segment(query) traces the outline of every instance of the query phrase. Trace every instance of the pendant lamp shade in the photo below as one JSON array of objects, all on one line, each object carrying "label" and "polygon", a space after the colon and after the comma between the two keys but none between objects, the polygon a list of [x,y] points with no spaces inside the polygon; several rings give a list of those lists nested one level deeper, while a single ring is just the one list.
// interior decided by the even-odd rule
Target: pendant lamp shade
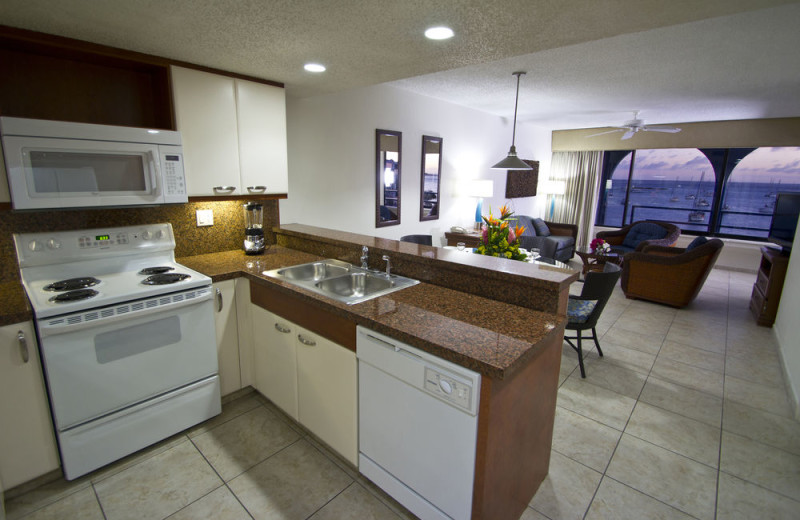
[{"label": "pendant lamp shade", "polygon": [[518,102],[520,76],[527,73],[523,71],[518,71],[511,74],[517,77],[517,82],[515,102],[514,119],[512,130],[512,143],[507,156],[496,164],[492,166],[492,169],[511,170],[528,170],[532,169],[531,166],[519,159],[516,152],[515,143],[515,138],[516,122]]}]

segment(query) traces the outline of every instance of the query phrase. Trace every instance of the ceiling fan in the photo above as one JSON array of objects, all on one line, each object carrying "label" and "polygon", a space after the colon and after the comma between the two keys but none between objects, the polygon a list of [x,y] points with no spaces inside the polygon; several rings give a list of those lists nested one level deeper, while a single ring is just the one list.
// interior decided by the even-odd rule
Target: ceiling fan
[{"label": "ceiling fan", "polygon": [[643,120],[638,118],[639,111],[634,111],[634,116],[632,120],[627,121],[615,129],[587,136],[588,137],[593,137],[618,132],[626,132],[622,135],[621,140],[626,140],[632,138],[638,131],[648,131],[670,133],[676,133],[681,131],[681,128],[667,126],[645,125]]}]

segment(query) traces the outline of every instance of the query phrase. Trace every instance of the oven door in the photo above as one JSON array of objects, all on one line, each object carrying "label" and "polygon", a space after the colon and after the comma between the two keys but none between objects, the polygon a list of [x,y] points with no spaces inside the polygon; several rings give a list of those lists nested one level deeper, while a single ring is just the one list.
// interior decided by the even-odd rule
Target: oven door
[{"label": "oven door", "polygon": [[37,321],[41,350],[56,427],[62,431],[118,410],[128,407],[218,373],[211,287],[201,288]]}]

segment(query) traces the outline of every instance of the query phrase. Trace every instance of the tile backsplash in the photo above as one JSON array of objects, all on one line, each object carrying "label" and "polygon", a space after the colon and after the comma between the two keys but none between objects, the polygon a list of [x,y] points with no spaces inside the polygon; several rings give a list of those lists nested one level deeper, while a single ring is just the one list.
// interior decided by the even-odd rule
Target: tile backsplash
[{"label": "tile backsplash", "polygon": [[[112,227],[171,222],[176,239],[175,257],[198,255],[241,248],[244,232],[243,201],[206,201],[183,204],[148,207],[51,211],[0,211],[0,283],[18,279],[19,275],[12,233],[38,232]],[[264,227],[267,231],[279,224],[278,200],[264,200]],[[214,226],[196,227],[196,210],[213,210]],[[271,232],[267,232],[267,241],[274,244],[275,238]]]}]

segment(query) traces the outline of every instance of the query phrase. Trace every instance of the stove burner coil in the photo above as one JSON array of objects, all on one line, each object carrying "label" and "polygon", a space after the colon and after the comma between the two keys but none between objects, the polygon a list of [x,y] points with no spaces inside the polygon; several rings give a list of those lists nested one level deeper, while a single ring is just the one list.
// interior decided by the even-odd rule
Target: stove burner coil
[{"label": "stove burner coil", "polygon": [[79,278],[75,278],[58,281],[50,284],[44,287],[44,291],[53,291],[57,292],[66,291],[71,291],[79,289],[82,289],[94,286],[100,283],[99,279],[92,277],[81,277]]},{"label": "stove burner coil", "polygon": [[59,303],[67,303],[89,299],[99,294],[99,292],[93,289],[79,289],[77,290],[73,290],[56,295],[49,299],[50,302]]},{"label": "stove burner coil", "polygon": [[175,269],[173,267],[161,266],[155,267],[147,267],[138,272],[139,275],[152,275],[166,273]]},{"label": "stove burner coil", "polygon": [[187,274],[177,273],[165,273],[163,274],[157,274],[149,276],[142,281],[143,284],[148,285],[165,285],[179,282],[191,277]]}]

